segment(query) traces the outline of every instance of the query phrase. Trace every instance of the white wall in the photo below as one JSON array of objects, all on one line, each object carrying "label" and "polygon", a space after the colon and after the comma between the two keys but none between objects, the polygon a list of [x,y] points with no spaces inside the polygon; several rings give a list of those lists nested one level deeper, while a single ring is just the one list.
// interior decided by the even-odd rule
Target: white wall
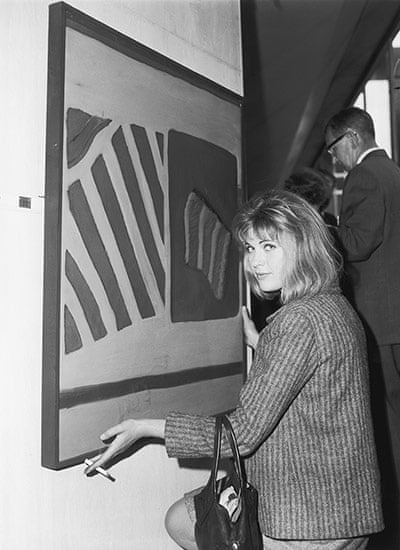
[{"label": "white wall", "polygon": [[[147,447],[112,469],[118,481],[113,484],[99,476],[89,479],[82,475],[83,467],[73,467],[56,473],[40,466],[42,277],[43,261],[43,208],[46,106],[48,0],[0,0],[0,96],[2,109],[0,203],[0,251],[2,262],[0,272],[0,318],[2,385],[0,404],[0,544],[1,550],[125,550],[167,550],[176,548],[164,532],[163,519],[166,508],[185,491],[203,482],[209,472],[180,468],[175,460],[168,459],[162,446]],[[70,4],[109,25],[238,93],[243,93],[240,43],[239,0],[123,0],[95,1],[71,0]],[[19,195],[32,197],[32,209],[17,208]]]}]

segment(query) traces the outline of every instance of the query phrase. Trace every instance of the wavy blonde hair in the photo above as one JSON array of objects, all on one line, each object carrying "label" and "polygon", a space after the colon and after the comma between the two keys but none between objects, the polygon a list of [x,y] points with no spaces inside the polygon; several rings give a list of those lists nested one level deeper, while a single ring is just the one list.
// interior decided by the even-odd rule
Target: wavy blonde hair
[{"label": "wavy blonde hair", "polygon": [[342,264],[341,257],[335,248],[333,238],[319,213],[302,198],[289,191],[270,191],[255,196],[242,207],[234,219],[232,228],[236,239],[241,246],[244,256],[244,272],[254,294],[262,298],[267,298],[268,294],[261,289],[248,264],[245,248],[246,239],[251,230],[262,239],[266,234],[270,238],[276,240],[283,248],[285,252],[286,262],[284,269],[283,283],[280,293],[281,302],[285,304],[294,299],[317,294],[324,290],[338,285],[338,277]]}]

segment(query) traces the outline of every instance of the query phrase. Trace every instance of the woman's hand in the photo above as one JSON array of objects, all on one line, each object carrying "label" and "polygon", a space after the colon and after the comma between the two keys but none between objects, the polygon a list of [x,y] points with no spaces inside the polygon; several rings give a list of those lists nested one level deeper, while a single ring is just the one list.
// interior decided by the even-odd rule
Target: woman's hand
[{"label": "woman's hand", "polygon": [[109,445],[103,454],[96,458],[92,465],[85,469],[85,474],[87,475],[95,471],[96,468],[102,466],[117,455],[123,452],[127,449],[134,443],[140,439],[146,437],[151,437],[164,438],[165,424],[165,420],[153,419],[135,420],[129,419],[105,431],[100,437],[102,441]]},{"label": "woman's hand", "polygon": [[254,323],[249,315],[246,307],[242,305],[242,309],[243,329],[244,331],[245,343],[252,348],[255,349],[259,338],[259,334]]}]

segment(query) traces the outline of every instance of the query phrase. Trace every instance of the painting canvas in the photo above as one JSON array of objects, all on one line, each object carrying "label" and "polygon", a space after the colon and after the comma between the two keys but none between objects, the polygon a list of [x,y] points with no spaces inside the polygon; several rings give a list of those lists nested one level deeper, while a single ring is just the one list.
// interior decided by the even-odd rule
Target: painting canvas
[{"label": "painting canvas", "polygon": [[240,311],[242,288],[238,252],[229,229],[242,194],[241,173],[240,100],[235,95],[65,4],[50,5],[44,287],[42,464],[55,469],[73,465],[98,452],[100,446],[99,433],[128,417],[163,417],[170,409],[212,415],[234,407],[244,379]]}]

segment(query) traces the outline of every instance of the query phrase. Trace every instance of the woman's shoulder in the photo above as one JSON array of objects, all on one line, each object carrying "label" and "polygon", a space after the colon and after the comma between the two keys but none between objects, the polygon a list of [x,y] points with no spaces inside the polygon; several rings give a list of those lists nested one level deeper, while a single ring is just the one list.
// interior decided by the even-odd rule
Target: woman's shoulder
[{"label": "woman's shoulder", "polygon": [[320,323],[326,320],[328,321],[338,317],[354,315],[350,305],[338,288],[334,288],[314,294],[295,299],[281,307],[279,311],[274,315],[272,320],[277,325],[286,325],[297,324],[301,321],[301,325],[312,325]]},{"label": "woman's shoulder", "polygon": [[305,341],[311,338],[319,350],[321,345],[336,346],[341,345],[345,350],[360,345],[364,340],[364,333],[360,319],[345,297],[338,291],[324,292],[292,301],[284,306],[274,315],[272,320],[265,328],[260,339],[266,346],[274,339],[285,339],[288,343],[297,337]]},{"label": "woman's shoulder", "polygon": [[323,306],[325,304],[342,304],[344,297],[338,285],[333,285],[326,289],[315,293],[311,293],[298,298],[295,298],[285,305],[288,312],[305,311],[309,310],[312,311]]}]

